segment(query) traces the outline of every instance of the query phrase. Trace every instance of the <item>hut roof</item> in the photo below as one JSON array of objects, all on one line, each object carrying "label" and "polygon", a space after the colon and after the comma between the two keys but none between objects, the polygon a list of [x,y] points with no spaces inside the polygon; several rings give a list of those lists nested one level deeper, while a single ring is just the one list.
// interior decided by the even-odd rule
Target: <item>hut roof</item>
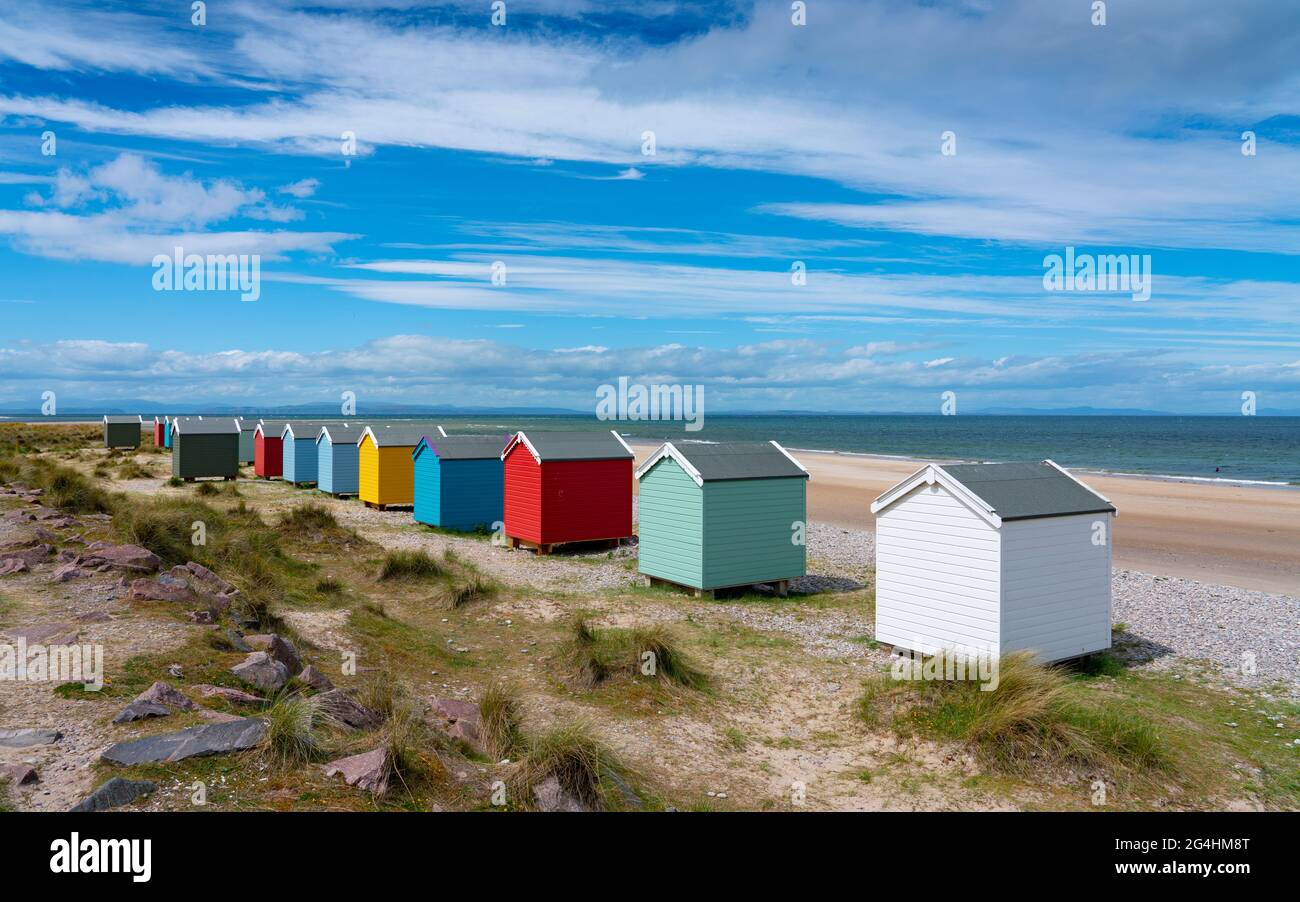
[{"label": "hut roof", "polygon": [[103,418],[104,423],[111,424],[134,424],[138,425],[143,422],[143,418],[139,415],[105,415]]},{"label": "hut roof", "polygon": [[959,492],[965,492],[1000,521],[1008,521],[1093,513],[1115,513],[1116,509],[1110,501],[1077,479],[1050,459],[1039,462],[1024,462],[929,465],[880,496],[871,506],[873,513],[887,507],[933,473],[936,480]]},{"label": "hut roof", "polygon": [[421,439],[441,460],[479,459],[500,459],[503,445],[508,440],[501,436],[460,434],[444,436],[431,436],[427,434]]},{"label": "hut roof", "polygon": [[332,444],[357,443],[365,431],[367,424],[361,423],[330,423],[321,425],[316,434],[316,441],[318,442],[327,433]]},{"label": "hut roof", "polygon": [[518,432],[501,453],[503,459],[516,444],[521,443],[527,447],[538,462],[570,460],[632,459],[635,455],[625,441],[614,430],[594,432]]},{"label": "hut roof", "polygon": [[699,484],[710,481],[781,478],[808,478],[808,472],[775,441],[765,442],[686,443],[679,446],[666,442],[635,472],[638,480],[664,457],[671,457]]},{"label": "hut roof", "polygon": [[183,418],[174,423],[175,431],[181,434],[212,434],[235,433],[240,432],[238,424],[233,417],[220,417],[216,418]]},{"label": "hut roof", "polygon": [[396,423],[389,425],[370,424],[361,434],[369,433],[377,447],[415,447],[424,435],[442,434],[440,428],[434,424],[426,423]]}]

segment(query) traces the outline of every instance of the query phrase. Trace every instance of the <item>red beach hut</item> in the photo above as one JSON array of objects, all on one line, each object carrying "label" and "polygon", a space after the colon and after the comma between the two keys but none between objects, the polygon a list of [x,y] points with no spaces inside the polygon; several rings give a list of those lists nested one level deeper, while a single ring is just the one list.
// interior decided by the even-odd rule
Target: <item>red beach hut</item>
[{"label": "red beach hut", "polygon": [[539,553],[548,553],[553,545],[577,542],[606,541],[614,545],[632,535],[633,451],[613,430],[606,432],[552,432],[516,433],[501,455],[504,465],[504,531],[513,548],[525,544],[536,548]]},{"label": "red beach hut", "polygon": [[283,448],[281,435],[286,424],[284,421],[271,422],[263,421],[258,424],[254,436],[254,470],[257,477],[270,479],[282,477]]}]

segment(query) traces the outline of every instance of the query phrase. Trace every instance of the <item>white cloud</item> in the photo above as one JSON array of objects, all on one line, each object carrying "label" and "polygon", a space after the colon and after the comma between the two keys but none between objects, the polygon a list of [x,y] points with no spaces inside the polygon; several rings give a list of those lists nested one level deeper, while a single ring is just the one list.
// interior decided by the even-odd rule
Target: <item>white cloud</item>
[{"label": "white cloud", "polygon": [[298,181],[281,186],[277,189],[278,193],[287,194],[299,199],[303,199],[308,198],[314,195],[320,185],[320,180],[313,178],[305,178]]}]

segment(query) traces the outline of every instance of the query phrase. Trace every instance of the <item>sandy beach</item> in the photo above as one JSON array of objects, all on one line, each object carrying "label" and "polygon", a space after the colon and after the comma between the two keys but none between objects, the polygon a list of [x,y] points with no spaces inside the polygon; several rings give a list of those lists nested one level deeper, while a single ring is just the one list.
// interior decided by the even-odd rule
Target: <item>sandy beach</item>
[{"label": "sandy beach", "polygon": [[[1079,473],[1081,479],[1112,500],[1119,511],[1114,534],[1114,561],[1115,567],[1293,596],[1300,593],[1300,490],[1224,484],[1212,484]],[[808,451],[796,453],[810,473],[809,514],[812,520],[854,529],[875,529],[869,503],[885,490],[922,466],[923,462]],[[658,445],[636,443],[638,464]]]}]

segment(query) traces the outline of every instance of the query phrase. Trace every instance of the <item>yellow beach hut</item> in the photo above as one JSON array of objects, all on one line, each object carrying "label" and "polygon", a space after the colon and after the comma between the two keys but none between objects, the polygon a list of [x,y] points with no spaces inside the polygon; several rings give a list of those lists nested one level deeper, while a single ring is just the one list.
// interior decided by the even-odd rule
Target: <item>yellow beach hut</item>
[{"label": "yellow beach hut", "polygon": [[427,423],[394,423],[390,425],[373,425],[366,428],[358,442],[358,472],[359,498],[368,506],[383,510],[391,506],[414,506],[414,484],[412,452],[424,435],[446,435],[440,427]]}]

